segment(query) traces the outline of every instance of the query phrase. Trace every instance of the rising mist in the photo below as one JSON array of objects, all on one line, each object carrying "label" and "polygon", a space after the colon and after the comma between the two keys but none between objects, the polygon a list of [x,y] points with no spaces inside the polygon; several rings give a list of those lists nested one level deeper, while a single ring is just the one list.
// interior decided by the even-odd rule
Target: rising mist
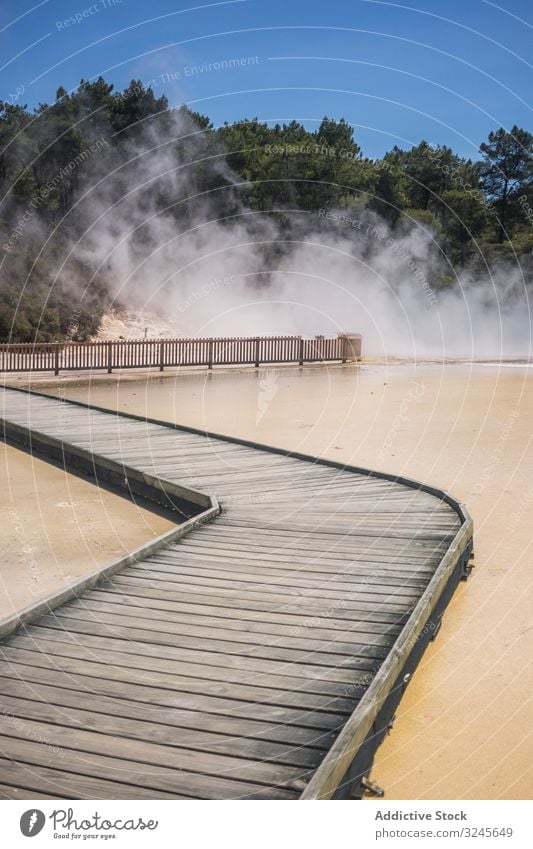
[{"label": "rising mist", "polygon": [[[66,218],[77,223],[56,268],[53,286],[75,290],[83,301],[102,278],[110,294],[109,305],[160,314],[178,335],[333,334],[352,331],[362,333],[366,356],[445,357],[529,357],[531,350],[531,325],[527,290],[519,263],[488,267],[481,254],[476,273],[458,270],[439,247],[431,229],[406,215],[393,227],[361,203],[350,209],[320,209],[313,213],[288,206],[281,210],[254,211],[247,202],[248,186],[227,166],[227,151],[213,141],[182,111],[170,111],[162,121],[148,122],[119,148],[107,143],[91,164],[91,179],[79,188],[76,201]],[[39,231],[37,215],[31,223],[33,235]]]}]

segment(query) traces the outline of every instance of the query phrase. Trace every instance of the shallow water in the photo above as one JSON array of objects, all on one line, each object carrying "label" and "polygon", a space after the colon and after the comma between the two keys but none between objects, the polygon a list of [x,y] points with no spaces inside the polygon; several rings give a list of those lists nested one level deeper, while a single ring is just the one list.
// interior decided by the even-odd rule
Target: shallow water
[{"label": "shallow water", "polygon": [[143,375],[137,382],[113,376],[108,383],[61,387],[66,397],[242,437],[332,459],[401,474],[443,487],[465,502],[474,517],[476,568],[470,580],[459,587],[446,613],[440,634],[427,652],[402,701],[394,730],[379,750],[372,777],[385,788],[387,798],[533,798],[533,744],[527,736],[533,724],[531,659],[533,655],[532,588],[533,447],[532,442],[533,374],[523,366],[467,365],[396,365],[334,366],[180,373],[176,376]]}]

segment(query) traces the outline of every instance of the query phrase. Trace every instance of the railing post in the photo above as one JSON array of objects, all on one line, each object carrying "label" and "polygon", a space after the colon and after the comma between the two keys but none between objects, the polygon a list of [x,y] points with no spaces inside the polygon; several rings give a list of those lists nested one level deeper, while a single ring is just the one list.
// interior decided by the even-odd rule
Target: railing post
[{"label": "railing post", "polygon": [[112,371],[113,364],[112,355],[112,342],[110,341],[108,342],[107,343],[107,373],[111,373]]},{"label": "railing post", "polygon": [[159,351],[159,368],[160,372],[163,372],[164,368],[164,342],[162,341],[160,342]]},{"label": "railing post", "polygon": [[54,363],[54,373],[57,377],[59,374],[59,342],[55,342]]},{"label": "railing post", "polygon": [[255,368],[259,367],[260,361],[260,341],[259,337],[256,337],[255,342]]},{"label": "railing post", "polygon": [[342,342],[341,358],[343,363],[347,363],[347,360],[356,361],[361,359],[362,349],[362,338],[360,334],[350,333],[340,334]]},{"label": "railing post", "polygon": [[345,364],[347,360],[347,353],[348,341],[346,335],[341,335],[341,351],[342,363]]},{"label": "railing post", "polygon": [[209,339],[208,344],[208,369],[212,369],[213,365],[213,339]]},{"label": "railing post", "polygon": [[304,344],[302,336],[298,336],[299,342],[299,365],[303,367],[304,359],[304,355],[303,351],[304,347]]}]

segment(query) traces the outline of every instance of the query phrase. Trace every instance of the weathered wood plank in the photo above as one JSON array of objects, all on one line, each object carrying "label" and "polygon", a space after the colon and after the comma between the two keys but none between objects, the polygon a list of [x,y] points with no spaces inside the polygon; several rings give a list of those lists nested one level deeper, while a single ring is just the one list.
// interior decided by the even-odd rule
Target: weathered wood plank
[{"label": "weathered wood plank", "polygon": [[[209,613],[209,624],[217,628],[283,637],[288,640],[300,633],[307,633],[310,638],[324,643],[348,638],[355,642],[361,641],[376,645],[388,645],[400,631],[400,626],[383,625],[379,626],[354,619],[348,626],[346,622],[341,623],[338,629],[318,626],[315,622],[307,623],[299,628],[294,627],[299,623],[296,618],[270,616],[263,614],[254,617],[232,610],[224,616],[227,611],[211,609]],[[137,609],[142,608],[148,615],[161,617],[161,613],[170,614],[174,622],[192,625],[206,625],[206,612],[191,613],[182,611],[184,607],[166,599],[154,600],[129,594],[125,598],[123,595],[102,590],[94,592],[89,599],[83,599],[82,603],[90,609],[93,601],[117,604],[121,605],[125,602]]]},{"label": "weathered wood plank", "polygon": [[267,761],[292,767],[317,768],[323,756],[323,749],[275,743],[264,739],[252,739],[242,736],[225,736],[197,728],[193,730],[177,726],[158,723],[152,714],[148,720],[142,721],[136,712],[132,719],[109,713],[109,705],[105,713],[84,709],[56,705],[47,700],[31,700],[2,694],[2,702],[6,710],[19,717],[76,729],[89,730],[134,740],[146,741],[174,747],[178,751],[183,748],[216,754],[234,756],[257,762]]},{"label": "weathered wood plank", "polygon": [[[346,713],[336,713],[288,708],[244,701],[204,696],[201,700],[197,696],[156,685],[145,676],[145,683],[132,683],[123,679],[129,676],[125,673],[119,678],[119,668],[107,669],[107,675],[101,674],[106,670],[97,670],[95,675],[85,674],[90,672],[86,664],[71,664],[65,658],[56,671],[51,664],[39,666],[15,661],[0,661],[0,677],[23,679],[39,683],[49,683],[68,689],[73,688],[88,694],[109,695],[136,701],[197,712],[231,717],[236,715],[245,719],[260,720],[276,725],[289,723],[316,730],[322,733],[337,730],[346,721]],[[364,688],[354,685],[354,693],[361,695]],[[67,667],[78,670],[83,667],[83,674]]]},{"label": "weathered wood plank", "polygon": [[[108,670],[100,667],[111,667],[118,679],[133,683],[144,684],[151,681],[156,685],[179,692],[210,696],[233,698],[241,700],[308,710],[320,710],[348,712],[353,708],[353,701],[345,697],[347,685],[341,695],[321,695],[298,688],[286,689],[262,686],[252,681],[230,681],[211,680],[203,676],[194,676],[192,669],[184,670],[167,661],[156,661],[152,657],[150,664],[136,657],[107,650],[103,647],[96,652],[81,651],[77,646],[62,644],[53,645],[49,642],[39,650],[29,650],[17,641],[10,646],[18,651],[8,657],[16,662],[77,672],[82,666],[75,661],[83,661],[84,674],[109,677]],[[354,677],[354,682],[364,682],[365,676]]]},{"label": "weathered wood plank", "polygon": [[[100,722],[105,722],[108,716],[147,721],[156,725],[169,726],[175,738],[192,731],[190,739],[199,745],[205,733],[217,745],[219,740],[226,738],[233,739],[245,745],[250,741],[264,741],[277,745],[284,752],[305,752],[316,749],[322,752],[331,746],[336,733],[285,724],[273,725],[260,720],[248,720],[234,715],[228,717],[161,706],[107,695],[103,697],[91,692],[90,709],[100,716]],[[1,678],[2,693],[34,701],[39,705],[44,702],[70,715],[71,708],[86,709],[88,703],[86,691],[26,680]]]},{"label": "weathered wood plank", "polygon": [[352,619],[354,611],[363,614],[365,621],[390,623],[395,624],[406,621],[407,615],[412,608],[409,604],[395,604],[394,609],[386,602],[373,603],[365,600],[359,601],[346,596],[341,599],[339,604],[333,604],[322,598],[321,602],[315,597],[302,594],[257,593],[248,595],[219,588],[214,592],[205,587],[191,585],[186,589],[179,589],[175,582],[158,581],[142,576],[122,573],[110,583],[119,591],[129,591],[129,587],[156,591],[158,597],[164,597],[187,602],[247,610],[277,612],[312,617],[324,617],[333,616],[337,618]]},{"label": "weathered wood plank", "polygon": [[[55,769],[34,763],[35,757],[27,761],[25,753],[21,753],[20,749],[10,750],[9,757],[2,757],[4,748],[0,741],[0,773],[6,782],[10,781],[21,786],[28,795],[21,798],[68,799],[158,799],[184,799],[188,797],[158,789],[151,790],[132,784],[125,784],[118,781],[101,779],[93,776],[80,774],[63,769],[56,757]],[[17,789],[13,787],[13,794],[6,797],[12,799],[18,798]]]},{"label": "weathered wood plank", "polygon": [[[66,728],[62,728],[59,733],[57,727],[49,726],[42,730],[50,742],[41,743],[9,736],[7,727],[4,734],[0,734],[0,753],[4,758],[34,766],[56,769],[61,760],[53,747],[64,753],[65,772],[124,785],[134,785],[136,794],[145,791],[165,792],[165,798],[180,796],[210,799],[233,798],[246,798],[253,799],[268,798],[291,799],[298,795],[296,786],[293,790],[272,787],[266,788],[250,782],[213,776],[205,773],[200,776],[189,772],[183,772],[154,764],[141,762],[126,758],[107,755],[101,741],[95,741],[94,750],[88,751],[76,747],[75,740]],[[131,795],[131,790],[128,798],[146,798],[146,796]],[[137,743],[130,750],[133,757]],[[113,738],[117,749],[119,738]],[[73,746],[66,746],[66,738]],[[4,724],[0,718],[0,727]]]}]

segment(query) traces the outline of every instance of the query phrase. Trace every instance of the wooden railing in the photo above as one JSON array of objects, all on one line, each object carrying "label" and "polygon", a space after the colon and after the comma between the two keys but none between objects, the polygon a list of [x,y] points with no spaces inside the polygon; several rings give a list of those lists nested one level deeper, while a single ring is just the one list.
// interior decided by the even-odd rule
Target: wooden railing
[{"label": "wooden railing", "polygon": [[162,372],[165,367],[233,365],[255,365],[285,363],[298,363],[326,361],[345,361],[359,358],[361,354],[361,336],[351,334],[328,338],[321,336],[306,338],[299,336],[275,336],[255,337],[122,340],[72,343],[0,344],[0,372],[52,371],[57,375],[60,371],[105,370],[110,374],[113,369],[142,368],[158,368]]}]

